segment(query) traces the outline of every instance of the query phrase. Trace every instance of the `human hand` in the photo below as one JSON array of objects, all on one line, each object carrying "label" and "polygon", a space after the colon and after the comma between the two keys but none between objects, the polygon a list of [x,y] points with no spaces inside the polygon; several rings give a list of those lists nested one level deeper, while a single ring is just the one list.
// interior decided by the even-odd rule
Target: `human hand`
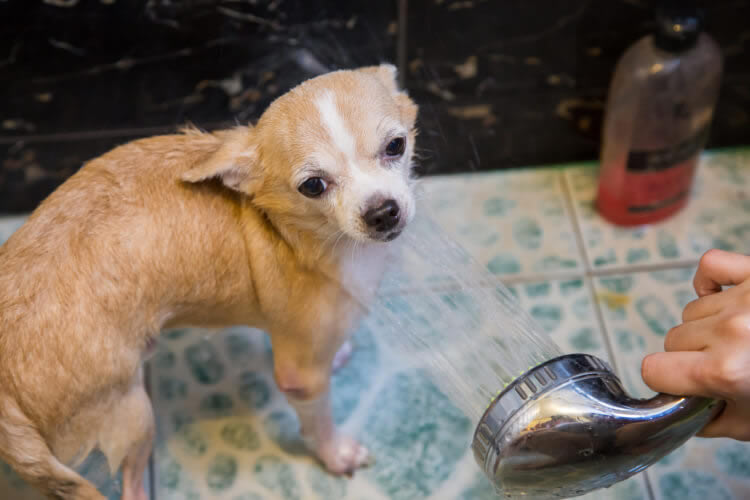
[{"label": "human hand", "polygon": [[698,434],[704,437],[727,437],[750,442],[750,257],[712,249],[701,258],[694,280],[694,286],[699,298],[686,306],[682,314],[683,323],[669,331],[665,339],[665,352],[648,355],[642,362],[642,376],[646,384],[654,391],[677,395],[701,396],[725,400],[727,405],[723,412]]}]

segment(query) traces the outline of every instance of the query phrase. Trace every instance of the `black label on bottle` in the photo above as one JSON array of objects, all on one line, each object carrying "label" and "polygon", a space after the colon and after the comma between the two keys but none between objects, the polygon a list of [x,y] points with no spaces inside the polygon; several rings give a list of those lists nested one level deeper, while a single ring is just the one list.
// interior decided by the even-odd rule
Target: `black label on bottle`
[{"label": "black label on bottle", "polygon": [[680,164],[689,159],[702,150],[708,138],[710,127],[707,125],[692,137],[673,147],[660,150],[644,151],[631,151],[628,156],[627,167],[627,171],[644,173],[649,172],[658,172]]}]

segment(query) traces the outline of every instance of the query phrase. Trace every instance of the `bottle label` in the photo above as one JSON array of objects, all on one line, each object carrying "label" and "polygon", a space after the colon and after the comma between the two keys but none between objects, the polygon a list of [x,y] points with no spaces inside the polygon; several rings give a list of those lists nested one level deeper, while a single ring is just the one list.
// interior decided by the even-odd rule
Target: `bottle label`
[{"label": "bottle label", "polygon": [[706,126],[691,138],[671,148],[652,151],[633,151],[629,153],[626,168],[626,187],[628,204],[627,211],[634,214],[660,210],[684,201],[690,191],[696,165],[708,137],[710,127]]},{"label": "bottle label", "polygon": [[708,138],[710,127],[706,126],[692,137],[673,147],[660,150],[648,151],[631,151],[628,156],[627,167],[628,172],[655,172],[668,169],[689,159],[702,150]]}]

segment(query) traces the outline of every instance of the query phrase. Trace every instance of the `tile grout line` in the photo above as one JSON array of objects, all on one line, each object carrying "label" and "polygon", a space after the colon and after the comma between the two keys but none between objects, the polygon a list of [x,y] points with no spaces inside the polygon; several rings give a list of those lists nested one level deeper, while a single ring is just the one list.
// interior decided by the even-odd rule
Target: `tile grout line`
[{"label": "tile grout line", "polygon": [[577,211],[575,210],[571,187],[564,172],[561,175],[564,199],[569,213],[569,219],[573,228],[579,253],[583,258],[584,273],[586,285],[599,328],[603,335],[606,349],[615,372],[619,371],[618,370],[613,347],[611,340],[596,293],[593,277],[594,277],[586,249],[585,243],[581,229]]},{"label": "tile grout line", "polygon": [[658,262],[651,264],[615,266],[598,269],[592,269],[585,274],[592,277],[609,276],[621,274],[630,274],[656,271],[672,269],[678,269],[694,267],[698,265],[698,259],[677,259],[670,262]]},{"label": "tile grout line", "polygon": [[596,293],[595,287],[593,281],[593,274],[585,248],[585,242],[581,230],[578,215],[574,208],[574,204],[570,187],[567,177],[564,173],[561,174],[564,196],[567,207],[569,211],[570,221],[572,225],[580,253],[584,254],[584,265],[585,281],[596,317],[598,323],[604,338],[606,349],[615,372],[618,372],[617,363],[615,359],[614,351],[610,337]]},{"label": "tile grout line", "polygon": [[[584,266],[585,280],[586,284],[595,314],[603,335],[607,351],[610,357],[610,361],[616,374],[618,372],[616,356],[610,335],[603,314],[599,301],[597,299],[594,281],[595,277],[604,274],[598,274],[591,268],[577,212],[575,208],[572,196],[572,191],[564,171],[561,175],[563,183],[565,199],[569,209],[572,210],[570,218],[579,247],[579,252],[584,253]],[[647,494],[650,500],[655,500],[654,492],[648,472],[644,470],[643,479]],[[631,268],[630,273],[639,272]],[[614,271],[612,269],[603,271]]]},{"label": "tile grout line", "polygon": [[149,487],[148,496],[149,500],[157,500],[156,487],[156,480],[155,476],[156,470],[154,458],[154,451],[153,448],[151,454],[149,458],[148,470],[149,474]]},{"label": "tile grout line", "polygon": [[[511,285],[556,280],[573,279],[583,277],[591,278],[617,275],[624,274],[631,274],[656,271],[687,268],[698,266],[698,259],[683,259],[670,262],[660,262],[652,264],[635,265],[615,266],[597,269],[587,269],[568,271],[552,271],[544,274],[538,273],[522,273],[518,275],[500,275],[495,278],[503,284]],[[492,281],[488,281],[479,285],[491,285]]]},{"label": "tile grout line", "polygon": [[[487,287],[499,284],[507,286],[545,281],[555,281],[582,278],[592,278],[626,274],[631,274],[664,270],[688,268],[697,266],[699,260],[675,260],[677,261],[633,266],[626,266],[608,267],[603,269],[563,271],[551,271],[547,273],[523,273],[516,275],[497,275],[492,279],[478,283],[477,286]],[[424,289],[423,285],[414,287],[395,286],[383,290],[388,292],[405,293],[413,293]],[[443,289],[438,285],[429,285],[429,290],[438,290]]]},{"label": "tile grout line", "polygon": [[643,471],[645,485],[646,485],[647,494],[649,495],[652,500],[656,500],[657,498],[655,493],[654,492],[654,488],[651,482],[651,477],[648,469]]},{"label": "tile grout line", "polygon": [[581,226],[579,214],[573,195],[573,190],[569,181],[568,175],[569,170],[567,169],[560,173],[563,195],[568,213],[569,219],[573,228],[574,235],[577,243],[579,254],[582,259],[584,274],[588,277],[594,270],[590,263],[590,258]]},{"label": "tile grout line", "polygon": [[[152,450],[148,460],[148,464],[147,468],[149,481],[148,488],[148,500],[156,500],[157,497],[156,492],[155,467],[154,456],[154,446],[152,446]],[[155,412],[153,409],[153,400],[154,402],[152,387],[152,381],[151,377],[152,367],[150,362],[146,361],[143,366],[144,385],[147,394],[152,405],[152,410],[154,421],[154,426],[156,426],[156,417]]]},{"label": "tile grout line", "polygon": [[551,273],[539,274],[528,274],[516,276],[498,276],[496,280],[486,282],[489,287],[496,281],[507,286],[545,281],[556,281],[574,279],[584,277],[586,273],[580,272],[549,272]]}]

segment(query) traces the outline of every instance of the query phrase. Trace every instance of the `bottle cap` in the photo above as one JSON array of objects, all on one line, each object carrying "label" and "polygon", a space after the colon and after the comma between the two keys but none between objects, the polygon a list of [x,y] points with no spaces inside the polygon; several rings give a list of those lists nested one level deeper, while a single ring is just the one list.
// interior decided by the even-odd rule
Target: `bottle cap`
[{"label": "bottle cap", "polygon": [[700,11],[692,1],[662,1],[656,12],[656,28],[654,42],[657,48],[670,52],[679,52],[687,50],[693,47],[697,41],[703,27],[703,19]]}]

